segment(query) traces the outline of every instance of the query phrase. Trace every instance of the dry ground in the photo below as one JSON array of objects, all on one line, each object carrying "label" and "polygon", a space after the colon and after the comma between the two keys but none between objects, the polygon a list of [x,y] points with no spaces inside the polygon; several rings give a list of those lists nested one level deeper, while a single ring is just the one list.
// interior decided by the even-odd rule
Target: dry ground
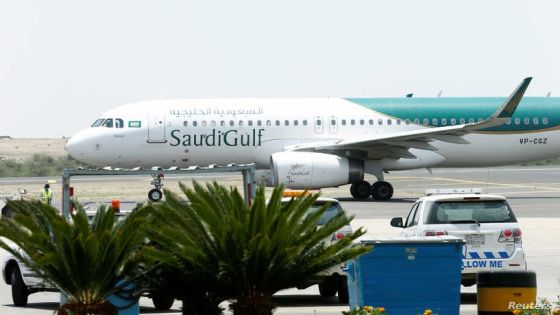
[{"label": "dry ground", "polygon": [[22,139],[15,139],[5,138],[0,140],[0,159],[6,159],[19,161],[23,161],[31,158],[35,154],[45,154],[54,158],[65,157],[68,153],[63,149],[68,139],[50,139],[46,138],[42,139],[34,139],[30,138]]}]

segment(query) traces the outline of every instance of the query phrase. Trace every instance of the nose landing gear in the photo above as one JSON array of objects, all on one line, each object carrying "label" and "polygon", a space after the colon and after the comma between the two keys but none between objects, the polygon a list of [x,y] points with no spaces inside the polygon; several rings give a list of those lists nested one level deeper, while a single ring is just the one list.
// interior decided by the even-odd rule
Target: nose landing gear
[{"label": "nose landing gear", "polygon": [[149,183],[155,187],[148,192],[148,197],[150,201],[155,202],[159,201],[161,200],[163,195],[161,189],[163,186],[162,179],[164,178],[164,174],[152,174],[152,176],[153,180]]}]

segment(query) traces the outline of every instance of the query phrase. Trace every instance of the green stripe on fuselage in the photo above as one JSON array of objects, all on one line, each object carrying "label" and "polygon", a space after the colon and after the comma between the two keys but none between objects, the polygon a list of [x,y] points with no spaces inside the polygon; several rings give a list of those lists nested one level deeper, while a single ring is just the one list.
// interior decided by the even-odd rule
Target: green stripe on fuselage
[{"label": "green stripe on fuselage", "polygon": [[[383,114],[403,120],[409,120],[413,123],[416,118],[422,123],[424,119],[429,119],[429,125],[433,127],[432,121],[435,117],[438,121],[438,126],[442,126],[441,122],[444,117],[447,121],[447,126],[451,125],[451,119],[455,119],[458,125],[462,117],[467,123],[471,117],[477,122],[480,118],[486,119],[496,111],[506,98],[347,98],[346,100]],[[513,123],[486,129],[482,131],[503,132],[517,132],[536,131],[558,127],[560,123],[560,97],[524,97],[512,118]],[[520,118],[520,124],[515,124],[515,118]],[[529,124],[525,124],[525,118],[529,118]],[[538,118],[538,124],[534,124],[534,118]],[[544,118],[548,120],[547,124],[542,123]]]}]

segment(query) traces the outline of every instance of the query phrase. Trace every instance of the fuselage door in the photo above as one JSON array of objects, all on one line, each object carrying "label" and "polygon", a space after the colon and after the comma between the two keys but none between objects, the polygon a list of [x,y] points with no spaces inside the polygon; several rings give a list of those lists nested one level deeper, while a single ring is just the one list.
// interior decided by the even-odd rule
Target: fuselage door
[{"label": "fuselage door", "polygon": [[322,117],[320,116],[316,116],[315,119],[315,132],[318,133],[323,133],[324,131],[324,122]]},{"label": "fuselage door", "polygon": [[148,138],[147,143],[163,143],[167,142],[165,136],[165,116],[164,112],[155,110],[149,112],[148,123]]}]

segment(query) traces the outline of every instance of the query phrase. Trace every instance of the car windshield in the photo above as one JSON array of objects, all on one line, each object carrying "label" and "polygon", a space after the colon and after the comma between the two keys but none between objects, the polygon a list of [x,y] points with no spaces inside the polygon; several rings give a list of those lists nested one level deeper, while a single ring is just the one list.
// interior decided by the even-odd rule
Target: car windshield
[{"label": "car windshield", "polygon": [[462,223],[470,222],[486,223],[517,222],[515,217],[506,201],[502,200],[486,200],[488,201],[465,202],[461,201],[441,202],[433,202],[428,220],[428,224],[435,224],[458,223],[462,221]]},{"label": "car windshield", "polygon": [[326,202],[316,202],[308,209],[307,214],[308,215],[315,212],[320,209],[320,208],[326,204],[330,204],[329,206],[320,218],[318,222],[318,225],[324,225],[332,218],[339,213],[343,213],[343,210],[339,203],[334,203],[328,202],[324,201]]}]

